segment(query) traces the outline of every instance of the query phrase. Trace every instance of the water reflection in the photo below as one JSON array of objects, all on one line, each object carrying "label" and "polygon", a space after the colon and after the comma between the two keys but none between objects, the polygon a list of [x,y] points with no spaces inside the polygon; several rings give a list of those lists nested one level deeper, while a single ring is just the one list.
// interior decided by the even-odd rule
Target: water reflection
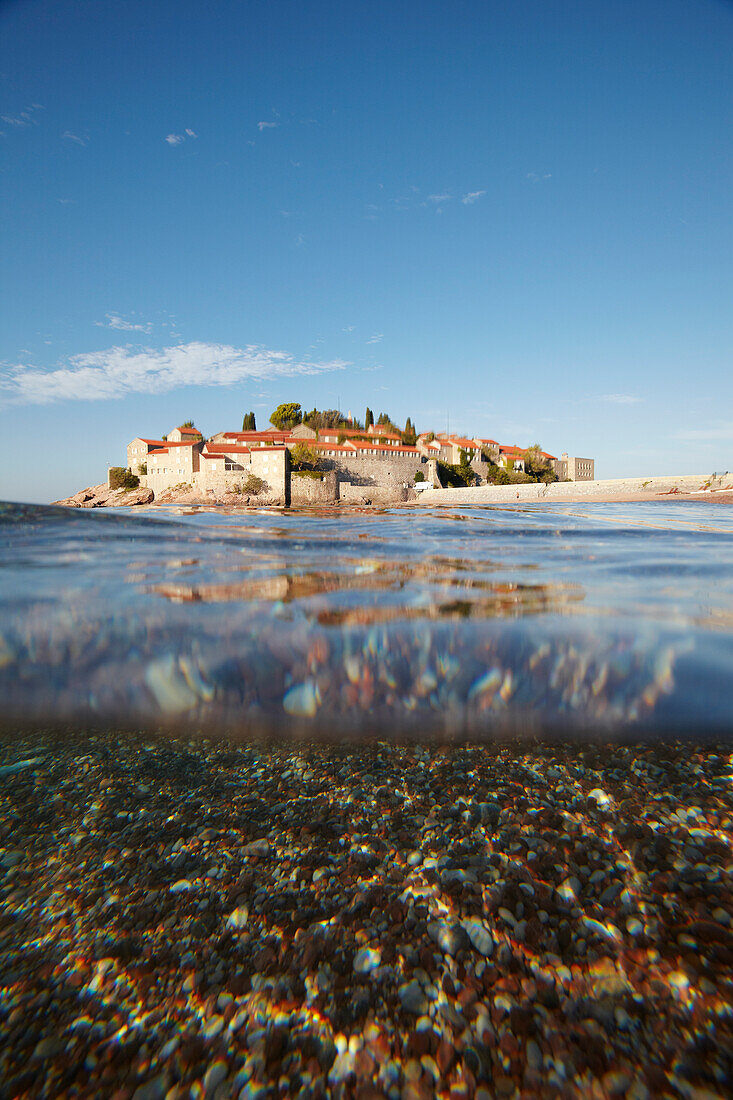
[{"label": "water reflection", "polygon": [[0,679],[6,723],[85,721],[221,731],[239,737],[262,731],[291,735],[462,737],[535,732],[625,736],[628,730],[660,733],[731,729],[733,710],[733,546],[723,517],[711,530],[708,511],[667,505],[629,515],[613,506],[569,510],[549,507],[336,515],[184,511],[172,518],[68,513],[28,506],[0,511],[6,551],[0,570]]}]

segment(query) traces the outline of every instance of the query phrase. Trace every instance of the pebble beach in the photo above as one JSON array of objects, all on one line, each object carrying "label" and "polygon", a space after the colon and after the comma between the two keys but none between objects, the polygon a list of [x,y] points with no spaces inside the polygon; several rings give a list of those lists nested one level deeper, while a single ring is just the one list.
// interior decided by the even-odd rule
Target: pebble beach
[{"label": "pebble beach", "polygon": [[730,746],[557,744],[457,746],[373,743],[352,747],[130,737],[120,734],[35,733],[0,743],[0,1097],[107,1097],[124,1100],[314,1097],[405,1098],[667,1097],[709,1100],[730,1095],[733,1072],[733,776]]}]

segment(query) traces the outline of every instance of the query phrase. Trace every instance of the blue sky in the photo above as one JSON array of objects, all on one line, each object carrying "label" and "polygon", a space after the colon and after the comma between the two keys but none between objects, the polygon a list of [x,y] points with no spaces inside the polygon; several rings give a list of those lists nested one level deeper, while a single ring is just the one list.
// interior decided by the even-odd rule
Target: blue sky
[{"label": "blue sky", "polygon": [[243,413],[254,408],[260,425],[283,399],[363,413],[366,404],[424,428],[457,430],[596,458],[597,477],[733,469],[731,140],[733,5],[711,0],[539,0],[304,2],[17,0],[0,6],[0,298],[0,497],[45,502],[101,480],[134,435],[157,436],[190,416],[206,434],[240,426]]}]

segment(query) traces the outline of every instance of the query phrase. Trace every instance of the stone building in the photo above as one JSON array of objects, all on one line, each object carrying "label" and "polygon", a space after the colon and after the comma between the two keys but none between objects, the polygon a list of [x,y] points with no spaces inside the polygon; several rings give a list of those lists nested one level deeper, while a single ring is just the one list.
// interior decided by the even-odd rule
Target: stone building
[{"label": "stone building", "polygon": [[592,459],[569,456],[564,451],[560,458],[554,461],[555,471],[560,481],[590,481],[595,479],[594,468],[594,460]]},{"label": "stone building", "polygon": [[[405,446],[396,432],[377,426],[365,431],[326,429],[317,434],[305,424],[288,431],[269,428],[263,431],[219,432],[205,443],[198,429],[175,427],[164,440],[137,437],[127,446],[127,465],[156,496],[168,489],[190,487],[206,495],[218,496],[226,492],[246,493],[250,474],[264,481],[265,489],[256,498],[264,503],[288,503],[291,495],[290,450],[304,443],[318,458],[324,480],[321,488],[298,486],[299,498],[402,500],[420,472],[430,482],[436,481],[437,462],[458,464],[464,451],[482,482],[489,468],[483,460],[483,451],[488,452],[493,461],[511,470],[524,470],[524,451],[516,446],[503,446],[491,439],[465,437],[444,433],[434,438],[424,432],[413,446]],[[594,460],[563,455],[560,460],[543,452],[561,480],[593,480]]]}]

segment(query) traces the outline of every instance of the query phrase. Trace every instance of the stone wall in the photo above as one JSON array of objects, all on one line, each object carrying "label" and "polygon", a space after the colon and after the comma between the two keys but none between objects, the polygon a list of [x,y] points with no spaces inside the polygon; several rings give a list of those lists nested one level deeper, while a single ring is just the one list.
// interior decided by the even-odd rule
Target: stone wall
[{"label": "stone wall", "polygon": [[290,505],[304,505],[324,503],[332,503],[338,500],[338,485],[336,473],[332,471],[324,473],[320,479],[315,479],[308,476],[300,476],[296,471],[292,471],[290,479]]},{"label": "stone wall", "polygon": [[427,474],[427,464],[423,458],[400,457],[392,456],[385,458],[374,456],[356,457],[341,461],[323,460],[324,467],[332,469],[336,472],[339,482],[345,482],[366,487],[402,488],[405,482],[409,485],[413,484],[415,473],[420,470]]},{"label": "stone wall", "polygon": [[[574,501],[578,499],[620,499],[637,494],[667,494],[699,492],[710,482],[710,475],[679,475],[662,477],[613,479],[573,482],[558,482],[547,485],[536,483],[451,489],[436,489],[419,494],[418,503],[430,505],[467,505],[521,502],[553,502]],[[721,488],[731,479],[720,479],[712,484],[714,488]]]},{"label": "stone wall", "polygon": [[342,480],[338,485],[339,500],[345,503],[372,505],[388,505],[407,500],[409,491],[403,487],[402,482],[395,486],[384,486],[353,484]]}]

